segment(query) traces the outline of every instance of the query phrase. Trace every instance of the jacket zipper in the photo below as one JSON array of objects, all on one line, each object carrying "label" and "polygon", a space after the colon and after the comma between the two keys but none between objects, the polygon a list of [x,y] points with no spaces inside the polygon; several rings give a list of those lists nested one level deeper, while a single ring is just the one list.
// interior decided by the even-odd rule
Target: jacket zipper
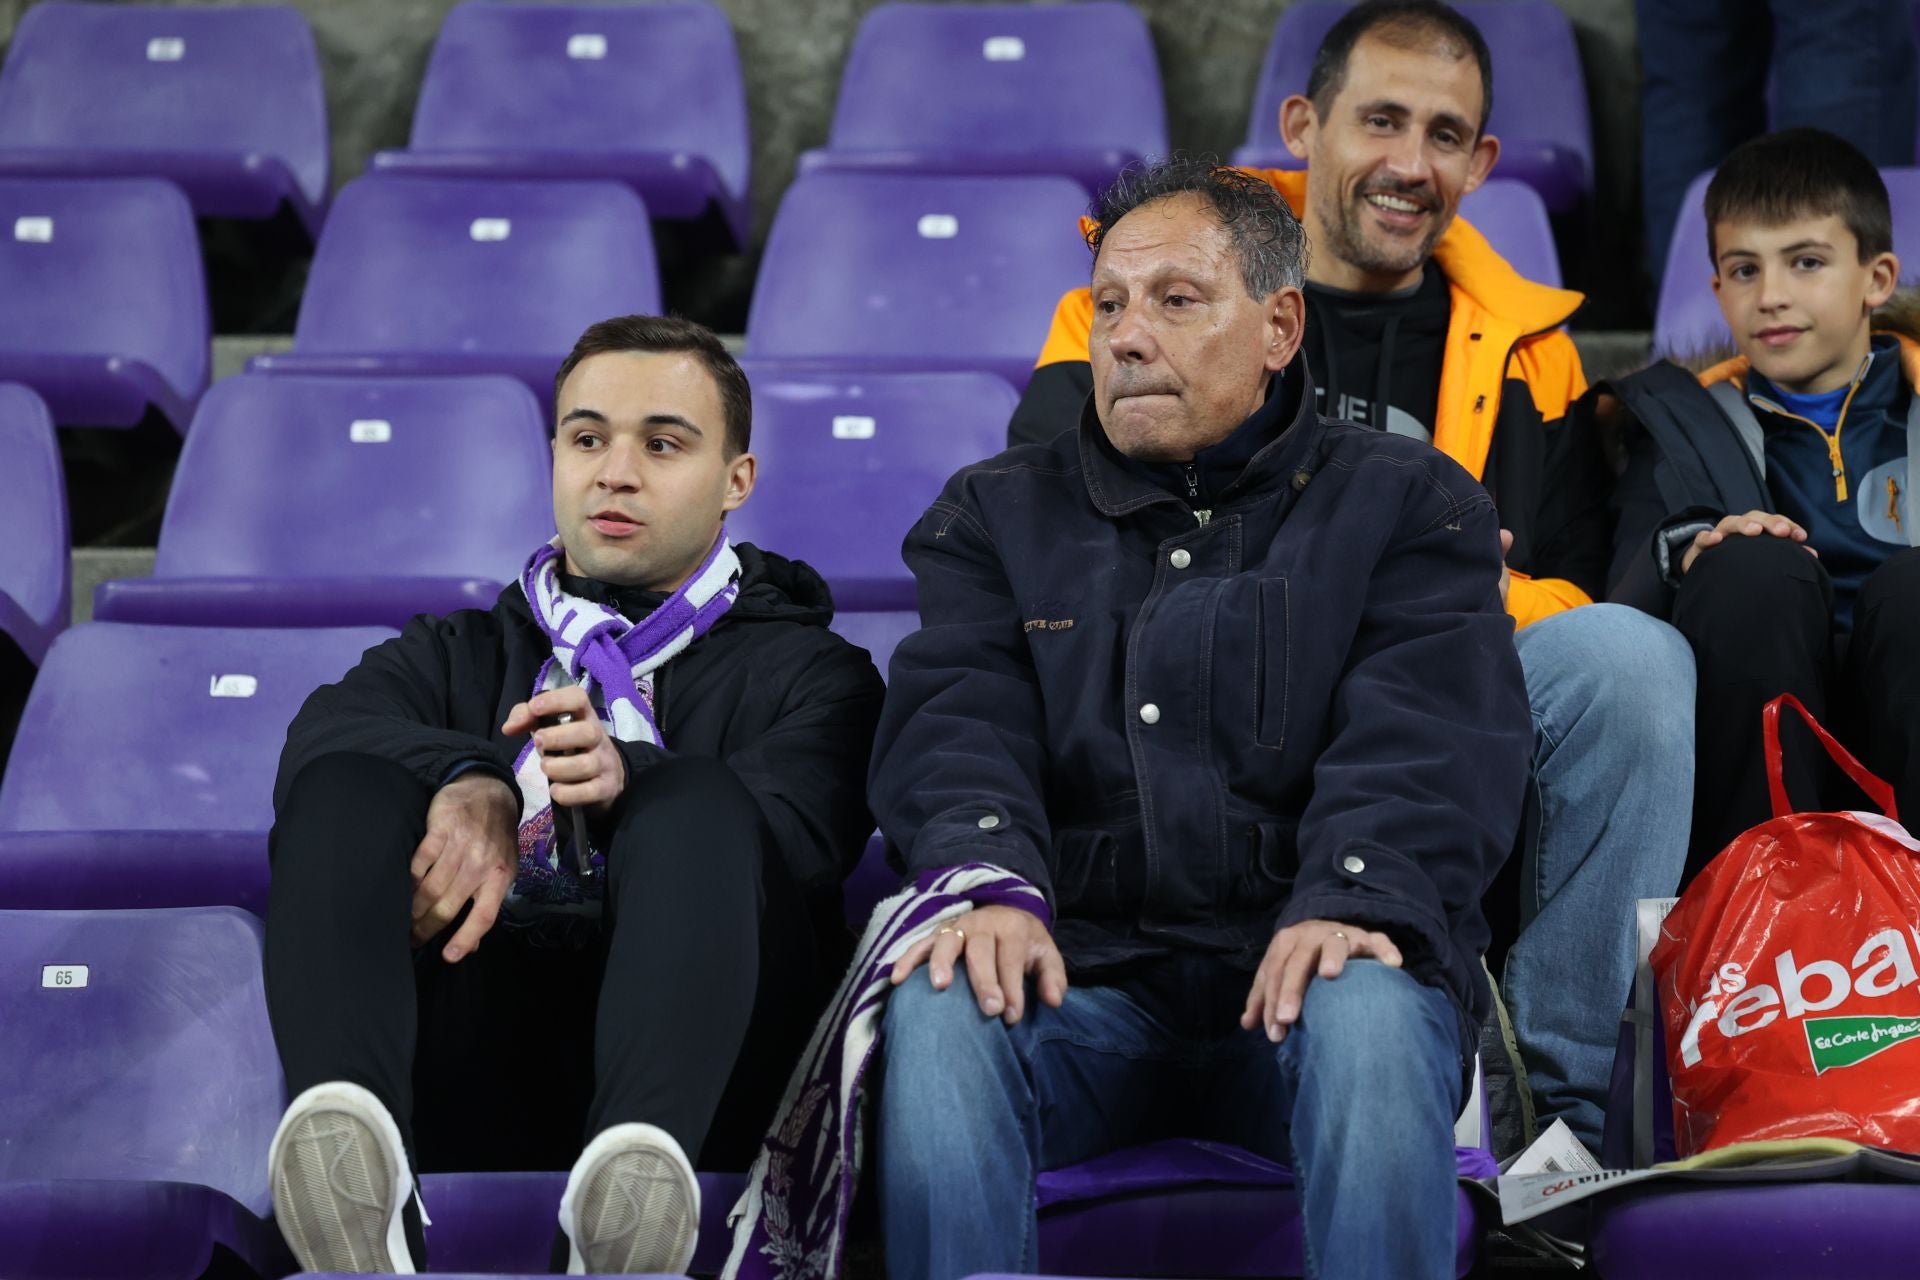
[{"label": "jacket zipper", "polygon": [[1199,479],[1196,466],[1190,460],[1185,467],[1185,480],[1187,488],[1187,500],[1199,526],[1203,527],[1207,525],[1211,516],[1211,509],[1199,509],[1193,505],[1198,499],[1200,495]]},{"label": "jacket zipper", "polygon": [[1901,491],[1897,479],[1890,474],[1886,479],[1886,487],[1888,495],[1887,518],[1892,522],[1896,532],[1904,532],[1899,505]]},{"label": "jacket zipper", "polygon": [[1836,505],[1848,501],[1848,486],[1844,460],[1841,448],[1841,434],[1851,402],[1864,380],[1871,360],[1871,355],[1862,364],[1843,401],[1831,434],[1808,418],[1792,413],[1763,396],[1749,397],[1755,402],[1778,416],[1803,424],[1819,433],[1828,450],[1834,482]]}]

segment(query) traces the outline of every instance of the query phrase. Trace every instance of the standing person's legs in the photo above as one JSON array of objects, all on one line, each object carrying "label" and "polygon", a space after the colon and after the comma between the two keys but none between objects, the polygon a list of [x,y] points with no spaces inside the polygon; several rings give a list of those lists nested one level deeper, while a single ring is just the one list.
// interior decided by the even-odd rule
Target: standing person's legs
[{"label": "standing person's legs", "polygon": [[1856,746],[1868,767],[1894,786],[1902,816],[1909,829],[1920,828],[1920,549],[1897,552],[1866,580],[1856,601],[1854,630],[1848,653],[1848,683],[1864,729],[1864,739]]},{"label": "standing person's legs", "polygon": [[[1699,174],[1718,165],[1736,145],[1764,131],[1766,124],[1764,93],[1771,44],[1769,23],[1763,9],[1749,0],[1635,0],[1637,40],[1642,69],[1641,124],[1642,191],[1648,272],[1657,291],[1665,268],[1668,245],[1686,188]],[[1703,280],[1712,270],[1704,257],[1696,266]]]},{"label": "standing person's legs", "polygon": [[1683,871],[1693,793],[1695,684],[1693,655],[1675,628],[1625,606],[1598,604],[1572,609],[1521,629],[1514,638],[1527,684],[1535,737],[1532,781],[1539,826],[1526,843],[1533,856],[1521,870],[1520,931],[1507,957],[1502,986],[1543,1125],[1561,1117],[1582,1141],[1597,1151],[1620,1014],[1633,981],[1635,900],[1673,894]]},{"label": "standing person's legs", "polygon": [[[1763,759],[1761,713],[1766,703],[1783,693],[1793,693],[1817,719],[1827,719],[1832,675],[1832,583],[1823,567],[1800,543],[1764,535],[1734,537],[1703,552],[1681,582],[1672,621],[1693,647],[1697,672],[1697,755],[1692,835],[1684,885],[1733,838],[1772,815]],[[1785,775],[1790,796],[1803,808],[1820,803],[1826,755],[1803,727],[1783,719]]]},{"label": "standing person's legs", "polygon": [[876,1108],[878,1181],[889,1276],[894,1280],[953,1280],[983,1272],[1034,1272],[1039,1262],[1033,1179],[1040,1170],[1081,1161],[1132,1141],[1153,1109],[1155,1086],[1179,1047],[1165,1028],[1120,991],[1110,987],[1070,987],[1061,1009],[1049,1008],[1030,992],[1023,1021],[1011,1027],[980,1012],[963,968],[946,991],[935,991],[924,966],[889,996],[881,1042],[884,1065]]},{"label": "standing person's legs", "polygon": [[1330,1280],[1451,1280],[1457,1267],[1457,1177],[1453,1135],[1466,1075],[1457,1015],[1447,994],[1376,960],[1351,960],[1338,978],[1310,980],[1298,1022],[1277,1047],[1260,1031],[1240,1032],[1238,1049],[1220,1081],[1216,1130],[1265,1157],[1291,1165],[1299,1179],[1308,1277]]},{"label": "standing person's legs", "polygon": [[1803,0],[1770,0],[1774,27],[1774,128],[1809,126],[1827,130],[1851,141],[1878,167],[1911,166],[1915,161],[1916,103],[1916,58],[1910,5],[1899,0],[1824,0],[1816,5]]}]

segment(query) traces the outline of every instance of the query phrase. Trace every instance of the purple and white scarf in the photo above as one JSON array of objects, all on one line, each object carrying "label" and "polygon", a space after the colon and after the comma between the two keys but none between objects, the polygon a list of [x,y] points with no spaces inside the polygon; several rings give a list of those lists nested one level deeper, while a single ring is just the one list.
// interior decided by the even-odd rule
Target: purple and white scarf
[{"label": "purple and white scarf", "polygon": [[[653,709],[653,674],[708,630],[727,612],[739,594],[740,563],[723,530],[694,575],[644,618],[634,623],[608,606],[572,596],[562,589],[558,579],[563,560],[559,538],[535,551],[519,579],[535,619],[551,643],[553,654],[540,666],[532,695],[573,683],[583,686],[600,719],[617,741],[664,745]],[[515,760],[514,773],[523,798],[519,835],[519,869],[512,895],[526,901],[553,905],[576,902],[586,896],[577,878],[558,855],[548,783],[530,737]]]},{"label": "purple and white scarf", "polygon": [[899,956],[946,921],[976,906],[1011,905],[1032,912],[1050,924],[1050,914],[1040,891],[1019,876],[990,865],[977,863],[923,874],[915,884],[881,903],[868,923],[852,965],[796,1069],[749,1176],[746,1191],[730,1215],[735,1237],[722,1280],[832,1280],[840,1274],[847,1222],[857,1184],[863,1144],[862,1085],[879,1036],[880,1018],[891,987],[890,972]]}]

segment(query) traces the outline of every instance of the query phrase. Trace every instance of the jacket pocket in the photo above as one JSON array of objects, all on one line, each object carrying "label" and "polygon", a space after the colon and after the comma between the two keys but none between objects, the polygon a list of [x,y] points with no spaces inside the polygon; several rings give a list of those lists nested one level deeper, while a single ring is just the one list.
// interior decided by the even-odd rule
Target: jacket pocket
[{"label": "jacket pocket", "polygon": [[1081,827],[1055,830],[1053,840],[1053,877],[1056,905],[1061,916],[1071,915],[1095,919],[1111,919],[1128,907],[1139,908],[1142,885],[1135,883],[1140,877],[1122,872],[1122,842],[1109,830]]},{"label": "jacket pocket", "polygon": [[1255,704],[1257,711],[1256,741],[1261,747],[1284,748],[1288,706],[1288,677],[1290,632],[1288,579],[1272,578],[1258,581],[1254,665]]},{"label": "jacket pocket", "polygon": [[1229,889],[1227,906],[1240,910],[1277,908],[1290,895],[1298,873],[1297,821],[1273,820],[1253,823],[1244,828],[1244,858]]}]

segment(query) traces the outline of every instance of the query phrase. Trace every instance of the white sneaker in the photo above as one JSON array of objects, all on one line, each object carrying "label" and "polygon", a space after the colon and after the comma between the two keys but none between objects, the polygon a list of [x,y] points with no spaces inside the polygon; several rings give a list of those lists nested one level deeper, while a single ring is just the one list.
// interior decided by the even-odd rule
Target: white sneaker
[{"label": "white sneaker", "polygon": [[568,1274],[684,1274],[693,1259],[700,1218],[700,1189],[692,1167],[678,1143],[664,1131],[650,1124],[626,1123],[604,1130],[587,1146],[572,1169],[559,1208],[560,1224],[570,1243]]},{"label": "white sneaker", "polygon": [[269,1153],[270,1185],[276,1222],[303,1269],[311,1272],[417,1274],[406,1240],[403,1211],[414,1190],[399,1131],[389,1112],[367,1088],[336,1080],[314,1086],[292,1100],[274,1136]]}]

